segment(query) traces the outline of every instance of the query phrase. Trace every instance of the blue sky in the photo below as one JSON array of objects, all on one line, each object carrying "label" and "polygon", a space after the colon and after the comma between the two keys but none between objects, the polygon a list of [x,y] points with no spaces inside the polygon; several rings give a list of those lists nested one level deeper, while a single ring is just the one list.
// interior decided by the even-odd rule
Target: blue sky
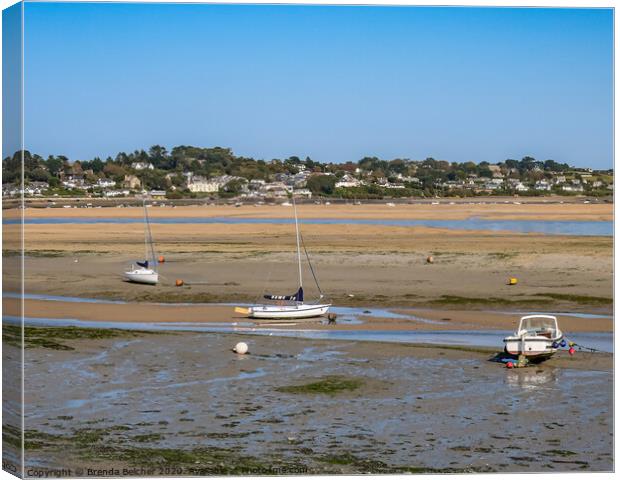
[{"label": "blue sky", "polygon": [[612,114],[613,14],[610,9],[546,9],[317,6],[27,3],[25,7],[25,145],[39,154],[64,154],[73,159],[87,159],[161,144],[170,147],[180,144],[231,147],[237,154],[266,159],[308,155],[318,161],[355,161],[366,155],[420,159],[431,157],[453,161],[499,161],[526,155],[598,168],[612,168],[613,146]]}]

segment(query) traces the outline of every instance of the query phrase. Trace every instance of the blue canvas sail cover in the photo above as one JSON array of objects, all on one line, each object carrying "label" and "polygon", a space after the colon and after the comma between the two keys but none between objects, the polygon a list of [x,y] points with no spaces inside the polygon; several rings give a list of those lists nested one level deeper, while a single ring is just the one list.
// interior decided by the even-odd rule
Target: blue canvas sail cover
[{"label": "blue canvas sail cover", "polygon": [[264,295],[264,298],[270,300],[279,300],[292,301],[303,302],[303,289],[301,286],[296,293],[297,294],[291,295]]},{"label": "blue canvas sail cover", "polygon": [[148,268],[149,263],[148,260],[143,261],[145,262],[136,262],[138,266],[145,268]]}]

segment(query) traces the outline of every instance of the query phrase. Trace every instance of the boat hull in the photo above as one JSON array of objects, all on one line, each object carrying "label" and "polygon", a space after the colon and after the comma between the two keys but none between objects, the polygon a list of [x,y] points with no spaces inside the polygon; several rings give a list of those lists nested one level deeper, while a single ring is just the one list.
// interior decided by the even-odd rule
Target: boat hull
[{"label": "boat hull", "polygon": [[552,356],[559,348],[553,346],[554,342],[557,344],[562,340],[562,336],[555,338],[550,338],[537,336],[523,337],[512,336],[504,338],[505,350],[508,354],[516,356],[521,355],[532,358],[540,357],[541,358]]},{"label": "boat hull", "polygon": [[273,319],[292,319],[309,318],[321,316],[327,314],[329,310],[330,304],[314,305],[307,305],[302,304],[298,305],[257,305],[249,308],[248,314],[250,318]]},{"label": "boat hull", "polygon": [[124,276],[126,281],[134,283],[146,284],[151,285],[156,285],[158,282],[158,273],[152,270],[134,270],[129,272],[125,272]]}]

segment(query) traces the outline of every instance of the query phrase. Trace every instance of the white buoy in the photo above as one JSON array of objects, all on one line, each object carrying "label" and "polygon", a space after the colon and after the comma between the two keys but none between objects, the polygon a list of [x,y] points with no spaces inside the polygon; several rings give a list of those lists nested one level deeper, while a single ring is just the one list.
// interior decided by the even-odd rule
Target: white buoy
[{"label": "white buoy", "polygon": [[240,342],[236,344],[233,350],[236,353],[242,355],[246,354],[248,351],[248,346],[247,344],[243,342]]}]

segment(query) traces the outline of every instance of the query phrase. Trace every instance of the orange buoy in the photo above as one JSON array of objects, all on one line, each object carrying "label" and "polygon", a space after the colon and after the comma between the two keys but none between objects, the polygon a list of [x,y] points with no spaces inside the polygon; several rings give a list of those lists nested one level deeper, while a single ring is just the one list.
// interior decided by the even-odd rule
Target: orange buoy
[{"label": "orange buoy", "polygon": [[159,263],[163,263],[165,262],[165,258],[163,255],[158,257],[158,261]]},{"label": "orange buoy", "polygon": [[177,287],[183,286],[184,284],[183,280],[179,279],[177,279],[175,283]]}]

